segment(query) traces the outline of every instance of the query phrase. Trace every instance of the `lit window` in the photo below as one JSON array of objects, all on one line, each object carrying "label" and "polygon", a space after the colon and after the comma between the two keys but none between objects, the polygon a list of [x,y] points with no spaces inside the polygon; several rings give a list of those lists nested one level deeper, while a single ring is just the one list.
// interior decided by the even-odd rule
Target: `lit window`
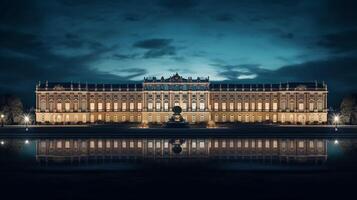
[{"label": "lit window", "polygon": [[122,148],[126,148],[126,141],[122,141]]},{"label": "lit window", "polygon": [[200,109],[202,112],[205,108],[205,104],[204,103],[200,103]]},{"label": "lit window", "polygon": [[242,144],[241,145],[241,140],[238,140],[237,146],[239,147],[237,148],[241,148]]},{"label": "lit window", "polygon": [[265,103],[265,110],[268,111],[269,111],[270,108],[268,107],[270,106],[269,103]]},{"label": "lit window", "polygon": [[65,141],[65,148],[68,148],[66,149],[70,148],[70,142],[69,141]]},{"label": "lit window", "polygon": [[114,106],[114,111],[117,111],[118,109],[118,104],[119,103],[115,102],[113,108]]},{"label": "lit window", "polygon": [[244,103],[244,110],[247,110],[245,111],[249,110],[249,103],[245,102],[247,103]]},{"label": "lit window", "polygon": [[237,109],[240,111],[242,108],[242,104],[241,103],[237,103]]},{"label": "lit window", "polygon": [[140,141],[139,140],[137,144],[138,148],[142,148],[142,142]]},{"label": "lit window", "polygon": [[275,112],[278,108],[277,107],[277,103],[275,101],[273,104],[273,109]]},{"label": "lit window", "polygon": [[234,103],[231,102],[229,105],[230,112],[231,111],[235,110],[234,109]]},{"label": "lit window", "polygon": [[314,143],[311,139],[311,141],[309,141],[309,146],[310,148],[314,148]]},{"label": "lit window", "polygon": [[164,104],[164,110],[167,111],[168,111],[168,103],[166,101]]},{"label": "lit window", "polygon": [[192,103],[192,110],[195,111],[196,109],[196,103]]},{"label": "lit window", "polygon": [[95,110],[95,104],[94,103],[90,103],[90,110],[93,111]]},{"label": "lit window", "polygon": [[196,148],[196,142],[194,140],[192,143],[192,148]]},{"label": "lit window", "polygon": [[106,148],[110,148],[111,146],[111,144],[109,140],[107,140],[106,143]]},{"label": "lit window", "polygon": [[148,148],[153,148],[153,142],[149,141],[151,142],[148,142]]},{"label": "lit window", "polygon": [[200,149],[201,148],[205,148],[203,147],[205,146],[203,141],[202,140],[199,144]]},{"label": "lit window", "polygon": [[314,109],[314,103],[309,103],[309,107],[310,111],[313,111]]},{"label": "lit window", "polygon": [[270,144],[269,140],[266,140],[265,142],[265,146],[266,148],[270,148]]},{"label": "lit window", "polygon": [[57,103],[57,110],[60,111],[62,110],[62,103]]},{"label": "lit window", "polygon": [[95,148],[95,142],[94,141],[90,141],[90,148]]},{"label": "lit window", "polygon": [[257,105],[258,112],[259,111],[263,110],[262,109],[262,103],[260,101]]},{"label": "lit window", "polygon": [[98,140],[98,148],[102,148],[103,146],[102,140]]},{"label": "lit window", "polygon": [[115,147],[113,148],[118,148],[118,141],[115,140],[113,146]]},{"label": "lit window", "polygon": [[222,141],[222,148],[226,148],[226,141]]},{"label": "lit window", "polygon": [[218,103],[216,101],[214,104],[214,110],[217,111],[218,111],[219,107],[218,109]]},{"label": "lit window", "polygon": [[102,103],[98,103],[98,110],[101,111],[103,110],[103,104]]},{"label": "lit window", "polygon": [[244,144],[244,148],[248,148],[249,146],[249,141],[247,140],[245,140]]},{"label": "lit window", "polygon": [[303,103],[299,103],[298,107],[300,111],[304,110],[304,104]]},{"label": "lit window", "polygon": [[222,110],[225,111],[226,109],[226,103],[224,103],[226,102],[222,103]]},{"label": "lit window", "polygon": [[151,110],[153,109],[153,104],[154,103],[150,102],[148,104],[148,109]]},{"label": "lit window", "polygon": [[278,147],[278,143],[277,140],[274,140],[273,143],[273,148],[277,148]]},{"label": "lit window", "polygon": [[65,110],[68,111],[70,110],[70,103],[66,102],[65,105]]},{"label": "lit window", "polygon": [[299,141],[298,143],[298,147],[301,148],[305,147],[304,146],[304,141]]},{"label": "lit window", "polygon": [[62,141],[57,141],[57,148],[62,148]]},{"label": "lit window", "polygon": [[233,148],[234,147],[234,143],[233,140],[230,140],[230,145],[229,143],[230,148]]},{"label": "lit window", "polygon": [[106,110],[109,111],[110,111],[111,107],[111,103],[109,102],[107,102],[106,105]]},{"label": "lit window", "polygon": [[187,109],[187,103],[182,103],[182,110],[186,111]]},{"label": "lit window", "polygon": [[157,102],[159,103],[156,103],[156,110],[159,111],[160,111],[161,107],[161,103]]},{"label": "lit window", "polygon": [[258,146],[257,144],[258,148],[262,148],[262,141],[260,140],[258,140]]},{"label": "lit window", "polygon": [[168,148],[168,142],[166,140],[164,143],[164,148]]},{"label": "lit window", "polygon": [[214,143],[214,147],[217,148],[218,148],[218,141],[215,141]]},{"label": "lit window", "polygon": [[122,104],[122,111],[126,111],[126,103],[124,101]]},{"label": "lit window", "polygon": [[134,148],[134,142],[132,141],[130,141],[129,146],[130,148]]},{"label": "lit window", "polygon": [[140,101],[137,105],[138,112],[139,111],[143,110],[142,109],[142,103]]},{"label": "lit window", "polygon": [[134,109],[134,103],[132,102],[130,102],[129,107],[130,111],[133,111]]}]

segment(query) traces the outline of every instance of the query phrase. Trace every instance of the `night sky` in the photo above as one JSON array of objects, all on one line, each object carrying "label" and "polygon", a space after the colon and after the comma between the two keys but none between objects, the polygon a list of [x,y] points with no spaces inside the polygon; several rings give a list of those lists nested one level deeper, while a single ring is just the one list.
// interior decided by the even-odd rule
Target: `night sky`
[{"label": "night sky", "polygon": [[244,83],[276,83],[290,81],[326,81],[329,87],[331,105],[336,105],[343,95],[355,92],[357,88],[357,1],[349,0],[289,0],[142,0],[114,0],[110,1],[100,0],[1,0],[0,8],[0,93],[10,93],[20,96],[27,106],[33,106],[35,84],[39,81],[61,81],[111,83],[117,83],[129,81],[142,81],[144,76],[169,76],[176,72],[184,76],[209,76],[211,81],[232,81]]}]

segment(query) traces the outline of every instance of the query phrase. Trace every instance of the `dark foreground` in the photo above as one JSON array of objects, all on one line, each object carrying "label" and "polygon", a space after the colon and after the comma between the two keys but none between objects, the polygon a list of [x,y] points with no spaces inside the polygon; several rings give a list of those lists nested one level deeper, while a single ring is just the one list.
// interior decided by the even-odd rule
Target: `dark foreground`
[{"label": "dark foreground", "polygon": [[22,172],[0,173],[2,180],[0,185],[2,198],[8,195],[9,199],[120,199],[240,199],[354,199],[355,193],[355,181],[357,177],[355,171],[299,171],[295,172],[287,171],[283,172],[279,171],[274,172],[266,171],[226,172],[197,169],[186,169],[164,168],[159,167],[151,170],[124,172],[103,172],[99,171],[83,172],[43,172],[27,173]]}]

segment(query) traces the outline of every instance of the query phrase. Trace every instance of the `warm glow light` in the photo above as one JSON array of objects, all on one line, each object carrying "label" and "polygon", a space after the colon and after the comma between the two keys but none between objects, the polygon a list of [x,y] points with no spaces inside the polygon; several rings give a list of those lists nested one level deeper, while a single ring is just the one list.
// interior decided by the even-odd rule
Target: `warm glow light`
[{"label": "warm glow light", "polygon": [[339,117],[340,116],[336,115],[334,117],[334,122],[337,123],[339,122]]},{"label": "warm glow light", "polygon": [[1,118],[3,119],[5,117],[4,114],[1,114]]},{"label": "warm glow light", "polygon": [[27,124],[30,120],[29,116],[25,115],[27,116],[24,116],[24,120]]},{"label": "warm glow light", "polygon": [[1,145],[5,145],[3,144],[6,142],[2,141],[0,143]]},{"label": "warm glow light", "polygon": [[25,140],[25,144],[29,144],[29,140]]},{"label": "warm glow light", "polygon": [[334,144],[338,144],[340,142],[337,140],[338,139],[334,140]]}]

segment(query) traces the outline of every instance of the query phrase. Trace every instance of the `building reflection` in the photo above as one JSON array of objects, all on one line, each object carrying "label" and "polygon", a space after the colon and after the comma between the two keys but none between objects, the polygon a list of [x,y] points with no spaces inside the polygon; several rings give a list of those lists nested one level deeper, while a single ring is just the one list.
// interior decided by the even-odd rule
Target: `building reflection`
[{"label": "building reflection", "polygon": [[299,139],[277,138],[178,138],[174,139],[166,138],[116,138],[114,139],[39,139],[36,143],[36,159],[40,162],[50,162],[54,161],[59,162],[65,161],[76,162],[86,162],[94,160],[110,161],[131,160],[204,160],[275,160],[279,162],[323,162],[327,160],[327,139]]}]

